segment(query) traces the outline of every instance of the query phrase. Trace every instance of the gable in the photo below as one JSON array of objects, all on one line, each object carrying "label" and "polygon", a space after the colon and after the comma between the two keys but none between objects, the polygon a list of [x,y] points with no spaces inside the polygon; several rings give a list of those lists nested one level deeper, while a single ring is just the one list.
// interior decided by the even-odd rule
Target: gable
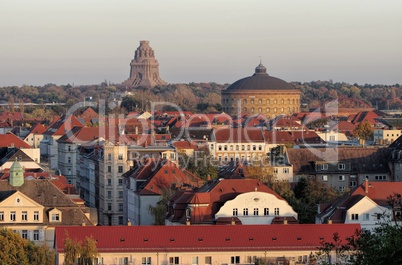
[{"label": "gable", "polygon": [[25,207],[23,208],[30,207],[35,208],[39,207],[43,209],[45,207],[31,199],[20,191],[16,191],[0,202],[0,206],[1,208],[5,208],[12,207],[12,208],[17,207]]},{"label": "gable", "polygon": [[388,210],[386,208],[379,205],[367,196],[366,196],[360,200],[350,207],[348,210],[349,213],[359,213],[371,211],[370,212],[382,213]]}]

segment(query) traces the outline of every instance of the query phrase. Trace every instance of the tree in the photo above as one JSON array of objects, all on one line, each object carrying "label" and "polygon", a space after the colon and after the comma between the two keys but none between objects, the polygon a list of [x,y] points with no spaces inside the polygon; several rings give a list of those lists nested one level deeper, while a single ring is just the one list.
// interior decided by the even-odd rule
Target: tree
[{"label": "tree", "polygon": [[353,131],[354,136],[359,138],[362,139],[363,143],[363,146],[365,141],[373,136],[373,132],[374,132],[373,128],[370,123],[367,120],[363,122],[358,124]]},{"label": "tree", "polygon": [[[335,265],[347,264],[347,260],[350,254],[351,254],[351,250],[350,245],[346,243],[344,244],[338,233],[337,232],[333,234],[333,237],[331,242],[330,242],[322,240],[320,243],[322,245],[317,249],[319,250],[316,254],[317,260],[321,261],[320,265],[321,264],[337,264]],[[331,255],[334,251],[335,253],[335,259],[332,263],[332,255]]]},{"label": "tree", "polygon": [[167,212],[166,206],[169,199],[175,192],[175,191],[176,190],[167,188],[163,190],[162,191],[161,200],[154,206],[150,205],[148,209],[149,213],[153,216],[155,225],[164,225],[165,223],[166,212]]},{"label": "tree", "polygon": [[96,242],[92,236],[85,238],[84,242],[76,241],[70,238],[67,233],[64,242],[64,248],[65,252],[64,265],[90,265],[95,264],[95,260],[99,255],[98,251],[96,247]]},{"label": "tree", "polygon": [[9,229],[3,228],[0,231],[0,265],[18,264],[19,265],[47,265],[54,264],[55,260],[55,255],[54,251],[50,250],[46,245],[40,246],[35,245],[34,243],[28,240],[24,239],[18,234]]},{"label": "tree", "polygon": [[218,176],[218,167],[214,164],[211,156],[208,149],[204,149],[200,151],[195,152],[193,156],[189,156],[183,152],[179,153],[179,157],[178,159],[180,167],[182,167],[192,173],[204,180],[208,180],[208,177],[215,178]]}]

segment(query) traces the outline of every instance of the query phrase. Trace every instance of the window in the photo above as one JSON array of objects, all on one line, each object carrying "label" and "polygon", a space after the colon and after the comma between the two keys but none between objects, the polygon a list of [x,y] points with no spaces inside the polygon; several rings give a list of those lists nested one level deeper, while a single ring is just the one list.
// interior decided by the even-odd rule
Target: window
[{"label": "window", "polygon": [[222,150],[222,146],[220,144],[218,147],[219,152],[220,151]]},{"label": "window", "polygon": [[273,173],[277,174],[278,172],[278,168],[274,168]]},{"label": "window", "polygon": [[22,214],[22,221],[27,221],[28,219],[28,215],[27,211],[23,211]]},{"label": "window", "polygon": [[250,151],[250,145],[247,145],[247,151]]},{"label": "window", "polygon": [[4,212],[2,212],[4,211],[0,212],[0,221],[4,221]]},{"label": "window", "polygon": [[111,166],[109,166],[107,167],[107,171],[109,174],[112,170],[111,171]]},{"label": "window", "polygon": [[339,175],[338,177],[339,181],[345,181],[345,176],[343,175]]},{"label": "window", "polygon": [[71,146],[68,146],[68,151],[71,151]]},{"label": "window", "polygon": [[284,104],[284,99],[281,99],[281,104]]},{"label": "window", "polygon": [[230,145],[230,151],[233,151],[233,145]]},{"label": "window", "polygon": [[107,197],[108,199],[112,199],[112,191],[107,191]]},{"label": "window", "polygon": [[264,216],[268,216],[269,214],[269,208],[264,208]]},{"label": "window", "polygon": [[268,113],[270,112],[270,108],[268,106],[266,109],[267,114]]},{"label": "window", "polygon": [[68,163],[71,163],[71,157],[67,157]]},{"label": "window", "polygon": [[28,231],[26,230],[22,230],[22,234],[21,235],[23,239],[28,239]]},{"label": "window", "polygon": [[289,173],[289,168],[283,168],[283,173]]},{"label": "window", "polygon": [[123,180],[124,179],[120,178],[118,180],[118,185],[121,186],[123,185]]},{"label": "window", "polygon": [[251,113],[254,113],[254,107],[251,108]]},{"label": "window", "polygon": [[246,263],[249,264],[255,264],[259,263],[257,261],[257,256],[246,256]]},{"label": "window", "polygon": [[251,99],[250,102],[252,104],[254,104],[254,99]]},{"label": "window", "polygon": [[224,146],[224,151],[227,151],[228,149],[227,145]]},{"label": "window", "polygon": [[107,180],[107,185],[110,186],[112,185],[112,180],[110,179]]},{"label": "window", "polygon": [[198,265],[198,257],[192,257],[192,265]]},{"label": "window", "polygon": [[39,211],[34,211],[34,221],[39,221]]},{"label": "window", "polygon": [[123,173],[123,166],[118,166],[118,173]]},{"label": "window", "polygon": [[171,265],[175,265],[179,264],[179,257],[169,257],[169,264]]},{"label": "window", "polygon": [[375,176],[375,180],[386,180],[386,175],[378,175],[380,176]]},{"label": "window", "polygon": [[16,212],[15,211],[11,211],[10,214],[10,220],[12,221],[16,221]]},{"label": "window", "polygon": [[51,219],[53,222],[57,222],[60,221],[60,214],[58,213],[54,214],[53,213]]},{"label": "window", "polygon": [[358,214],[351,214],[351,220],[359,220]]},{"label": "window", "polygon": [[253,150],[255,151],[256,150],[256,146],[254,144],[253,146]]},{"label": "window", "polygon": [[239,151],[239,147],[240,146],[236,145],[236,151]]},{"label": "window", "polygon": [[274,214],[277,215],[279,215],[279,208],[275,208],[274,210]]},{"label": "window", "polygon": [[123,160],[123,154],[119,154],[118,156],[118,160]]},{"label": "window", "polygon": [[237,216],[238,214],[238,208],[233,208],[233,216]]},{"label": "window", "polygon": [[322,181],[328,181],[328,176],[326,175],[322,175],[321,178]]},{"label": "window", "polygon": [[118,205],[118,209],[119,211],[123,211],[123,203],[119,203]]},{"label": "window", "polygon": [[232,256],[231,259],[231,264],[239,264],[240,262],[240,256]]},{"label": "window", "polygon": [[258,102],[258,104],[262,104],[262,99],[259,99]]},{"label": "window", "polygon": [[244,99],[243,102],[243,104],[247,104],[247,99]]},{"label": "window", "polygon": [[206,256],[205,259],[205,265],[211,265],[212,263],[212,256]]},{"label": "window", "polygon": [[345,164],[338,164],[338,169],[341,170],[345,170]]},{"label": "window", "polygon": [[356,187],[357,185],[357,181],[350,181],[350,187]]},{"label": "window", "polygon": [[369,221],[369,215],[370,214],[367,213],[363,214],[363,221]]},{"label": "window", "polygon": [[108,160],[110,161],[112,157],[112,155],[110,154],[108,154]]},{"label": "window", "polygon": [[259,209],[258,208],[254,208],[254,216],[258,216],[259,214]]},{"label": "window", "polygon": [[39,241],[39,230],[34,230],[33,233],[33,241]]},{"label": "window", "polygon": [[119,191],[118,193],[118,197],[121,198],[123,198],[123,191]]},{"label": "window", "polygon": [[345,187],[344,186],[340,186],[339,189],[340,192],[344,192],[345,191]]},{"label": "window", "polygon": [[142,263],[140,264],[145,265],[150,265],[151,263],[151,257],[142,257]]},{"label": "window", "polygon": [[110,211],[112,210],[112,205],[113,204],[109,203],[107,205],[107,210]]},{"label": "window", "polygon": [[119,225],[123,225],[123,216],[119,216],[118,219],[118,223]]},{"label": "window", "polygon": [[328,170],[328,164],[322,164],[321,166],[321,170]]},{"label": "window", "polygon": [[258,150],[261,151],[262,151],[262,147],[263,146],[259,145]]},{"label": "window", "polygon": [[243,210],[243,214],[244,216],[248,216],[248,208],[244,208]]}]

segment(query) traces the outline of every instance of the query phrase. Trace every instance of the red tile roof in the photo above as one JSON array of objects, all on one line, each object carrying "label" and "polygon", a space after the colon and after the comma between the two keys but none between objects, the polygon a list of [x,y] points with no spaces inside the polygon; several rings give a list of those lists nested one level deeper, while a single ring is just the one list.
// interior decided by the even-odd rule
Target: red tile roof
[{"label": "red tile roof", "polygon": [[97,242],[97,248],[100,253],[115,252],[158,252],[229,251],[250,251],[265,250],[269,251],[288,250],[317,250],[323,239],[327,242],[333,242],[333,233],[338,233],[342,242],[354,234],[356,230],[361,228],[359,224],[296,224],[292,225],[253,225],[241,226],[235,225],[213,226],[199,226],[195,225],[185,226],[103,226],[55,227],[55,244],[56,252],[64,253],[64,240],[67,234],[71,239],[83,242],[86,237],[93,237]]},{"label": "red tile roof", "polygon": [[83,125],[75,116],[71,115],[69,116],[63,115],[63,116],[51,125],[43,134],[50,135],[63,135],[74,128],[75,127],[83,127]]},{"label": "red tile roof", "polygon": [[30,133],[37,134],[43,134],[47,129],[43,124],[39,123],[37,123],[37,124],[33,126],[30,130],[29,135]]},{"label": "red tile roof", "polygon": [[7,133],[5,134],[0,134],[0,147],[6,147],[25,148],[31,148],[31,146],[15,135],[11,133]]},{"label": "red tile roof", "polygon": [[268,144],[279,144],[294,143],[293,139],[290,134],[289,132],[283,131],[266,131],[262,132],[264,133],[265,142]]}]

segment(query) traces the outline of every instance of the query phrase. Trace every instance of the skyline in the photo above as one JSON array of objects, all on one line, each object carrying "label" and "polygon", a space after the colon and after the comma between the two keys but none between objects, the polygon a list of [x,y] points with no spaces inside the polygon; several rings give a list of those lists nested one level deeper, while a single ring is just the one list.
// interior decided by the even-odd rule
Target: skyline
[{"label": "skyline", "polygon": [[43,85],[47,83],[85,85],[98,84],[106,80],[112,83],[121,83],[129,77],[130,64],[140,40],[149,40],[159,64],[160,77],[169,83],[205,82],[232,83],[241,78],[252,75],[261,58],[269,74],[287,81],[307,82],[317,80],[365,84],[402,84],[402,35],[398,27],[402,24],[402,16],[398,13],[402,8],[402,2],[389,0],[381,1],[349,1],[343,0],[334,2],[313,0],[299,1],[266,1],[262,0],[242,1],[201,1],[194,2],[175,0],[167,2],[156,0],[138,3],[127,0],[115,2],[90,0],[83,2],[76,0],[66,2],[45,0],[31,1],[17,1],[5,0],[0,3],[0,30],[2,37],[0,44],[0,86]]}]

